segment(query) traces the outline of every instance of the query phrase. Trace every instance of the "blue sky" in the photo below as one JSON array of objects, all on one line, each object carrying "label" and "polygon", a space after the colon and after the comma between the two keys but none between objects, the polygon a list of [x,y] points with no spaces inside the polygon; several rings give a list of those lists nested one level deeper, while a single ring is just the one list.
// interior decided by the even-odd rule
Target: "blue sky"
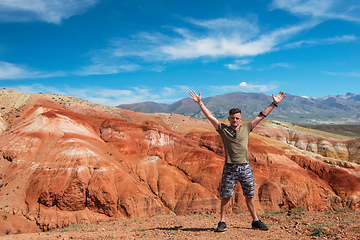
[{"label": "blue sky", "polygon": [[96,103],[112,106],[121,104],[151,101],[162,103],[172,103],[188,96],[189,90],[201,91],[203,98],[232,92],[260,92],[270,95],[281,90],[293,95],[322,97],[329,95],[339,95],[349,92],[360,94],[360,0],[233,0],[219,1],[121,0],[0,0],[0,87],[28,93],[42,93],[70,95]]}]

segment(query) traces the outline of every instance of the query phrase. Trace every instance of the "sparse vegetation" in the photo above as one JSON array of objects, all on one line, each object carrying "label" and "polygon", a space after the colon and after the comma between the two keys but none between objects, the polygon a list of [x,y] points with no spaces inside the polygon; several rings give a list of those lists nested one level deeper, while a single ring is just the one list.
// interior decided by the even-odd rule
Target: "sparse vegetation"
[{"label": "sparse vegetation", "polygon": [[308,211],[304,206],[301,206],[294,208],[289,211],[291,214],[303,214],[308,212]]},{"label": "sparse vegetation", "polygon": [[349,212],[355,212],[355,211],[347,207],[341,207],[337,208],[334,208],[334,210],[336,213]]},{"label": "sparse vegetation", "polygon": [[308,129],[308,131],[312,131],[315,133],[320,134],[325,136],[334,137],[340,139],[350,139],[359,138],[360,136],[360,125],[336,125],[330,124],[332,125],[302,125],[300,126],[304,129]]},{"label": "sparse vegetation", "polygon": [[323,233],[323,229],[321,227],[318,227],[314,228],[311,232],[311,236],[321,236]]},{"label": "sparse vegetation", "polygon": [[270,216],[274,216],[276,215],[285,213],[285,210],[281,209],[276,211],[271,211],[265,210],[265,213],[259,216],[263,217]]},{"label": "sparse vegetation", "polygon": [[326,212],[325,213],[325,214],[329,214],[336,213],[336,211],[332,211],[334,210]]},{"label": "sparse vegetation", "polygon": [[78,224],[74,224],[72,225],[71,225],[68,227],[61,229],[60,232],[65,232],[70,231],[77,230],[82,228],[82,226]]},{"label": "sparse vegetation", "polygon": [[163,213],[160,212],[162,211],[159,211],[155,213],[150,216],[151,217],[157,216]]},{"label": "sparse vegetation", "polygon": [[[148,218],[147,217],[123,219],[118,221],[102,222],[81,225],[75,224],[63,229],[47,231],[48,239],[54,239],[59,237],[59,233],[67,231],[73,238],[80,239],[140,239],[144,238],[159,239],[203,239],[215,239],[218,235],[212,231],[219,214],[213,214],[209,215],[205,214],[195,214],[188,216],[170,216],[163,214]],[[335,239],[358,239],[359,212],[339,212],[320,213],[306,212],[303,207],[295,210],[304,213],[302,221],[289,221],[287,214],[282,211],[277,211],[269,212],[264,222],[270,227],[271,231],[256,233],[259,239],[318,239],[322,238]],[[249,226],[251,223],[251,217],[247,212],[240,215],[234,214],[229,215],[229,223],[233,225],[229,234],[222,235],[222,239],[238,239],[239,234],[242,239],[249,239],[253,237],[254,233]],[[18,229],[12,229],[10,234],[18,233]]]},{"label": "sparse vegetation", "polygon": [[2,216],[3,220],[7,220],[7,215],[4,215]]},{"label": "sparse vegetation", "polygon": [[241,214],[245,212],[240,208],[235,208],[232,210],[234,214]]},{"label": "sparse vegetation", "polygon": [[132,230],[133,232],[138,231],[147,231],[147,229],[143,228],[137,228],[139,229],[134,229]]}]

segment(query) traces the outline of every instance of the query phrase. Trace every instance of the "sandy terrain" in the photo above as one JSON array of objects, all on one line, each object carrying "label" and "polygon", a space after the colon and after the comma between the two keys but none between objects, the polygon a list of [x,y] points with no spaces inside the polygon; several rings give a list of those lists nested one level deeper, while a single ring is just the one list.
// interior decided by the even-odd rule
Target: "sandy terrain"
[{"label": "sandy terrain", "polygon": [[360,212],[348,211],[344,211],[320,213],[312,213],[304,211],[300,208],[290,213],[283,213],[275,212],[267,214],[261,216],[263,221],[270,227],[270,231],[251,230],[251,217],[246,213],[234,213],[229,215],[227,219],[228,231],[221,233],[213,232],[218,222],[218,215],[192,215],[178,216],[167,214],[157,215],[147,218],[121,219],[111,222],[101,222],[96,224],[80,225],[73,225],[63,229],[48,232],[25,234],[19,234],[4,236],[1,239],[226,239],[336,239],[360,239]]}]

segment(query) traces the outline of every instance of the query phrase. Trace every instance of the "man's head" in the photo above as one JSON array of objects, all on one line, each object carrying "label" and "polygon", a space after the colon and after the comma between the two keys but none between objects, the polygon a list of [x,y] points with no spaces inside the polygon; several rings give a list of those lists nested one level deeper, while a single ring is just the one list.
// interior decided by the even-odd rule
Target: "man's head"
[{"label": "man's head", "polygon": [[241,110],[238,108],[234,108],[229,111],[229,116],[234,114],[239,113],[241,114]]},{"label": "man's head", "polygon": [[228,119],[230,123],[230,125],[233,129],[237,129],[238,126],[242,119],[241,114],[241,110],[238,108],[234,108],[229,111],[229,115]]}]

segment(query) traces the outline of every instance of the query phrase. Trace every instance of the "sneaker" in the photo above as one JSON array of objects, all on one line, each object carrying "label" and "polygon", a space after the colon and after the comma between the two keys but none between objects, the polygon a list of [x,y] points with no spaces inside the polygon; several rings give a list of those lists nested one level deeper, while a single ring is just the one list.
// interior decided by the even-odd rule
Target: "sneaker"
[{"label": "sneaker", "polygon": [[253,221],[252,224],[252,229],[261,230],[269,230],[269,229],[265,224],[260,221],[262,220],[255,220],[257,221]]},{"label": "sneaker", "polygon": [[223,232],[227,230],[227,226],[225,222],[220,221],[218,224],[218,226],[215,231],[216,232]]}]

